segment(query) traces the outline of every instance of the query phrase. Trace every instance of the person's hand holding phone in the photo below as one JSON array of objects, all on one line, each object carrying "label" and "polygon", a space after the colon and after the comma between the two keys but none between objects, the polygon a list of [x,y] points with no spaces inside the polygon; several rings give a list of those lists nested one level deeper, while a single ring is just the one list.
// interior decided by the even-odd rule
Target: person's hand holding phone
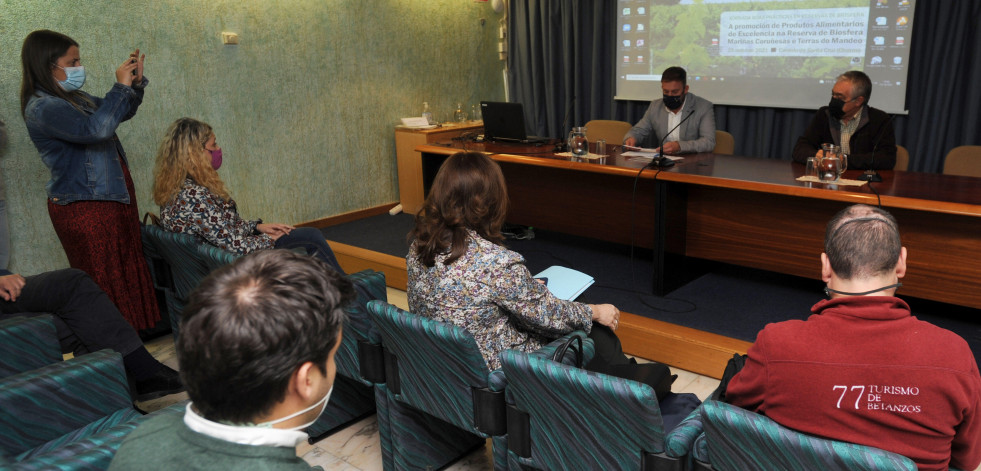
[{"label": "person's hand holding phone", "polygon": [[130,86],[141,83],[143,79],[143,71],[145,54],[141,55],[139,49],[136,49],[129,57],[116,71],[116,77],[118,82],[124,85]]},{"label": "person's hand holding phone", "polygon": [[145,59],[145,54],[141,55],[138,48],[133,51],[130,55],[130,60],[136,63],[136,67],[131,74],[134,76],[134,83],[138,83],[142,82],[143,78],[144,63]]}]

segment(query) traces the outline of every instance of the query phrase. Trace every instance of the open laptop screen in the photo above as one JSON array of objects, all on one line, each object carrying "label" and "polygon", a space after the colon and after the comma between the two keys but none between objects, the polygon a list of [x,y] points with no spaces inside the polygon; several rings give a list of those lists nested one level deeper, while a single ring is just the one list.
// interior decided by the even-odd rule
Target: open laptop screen
[{"label": "open laptop screen", "polygon": [[540,138],[529,138],[526,132],[523,108],[522,104],[516,103],[482,101],[480,105],[483,119],[485,139],[490,140],[506,141],[527,143],[535,141]]}]

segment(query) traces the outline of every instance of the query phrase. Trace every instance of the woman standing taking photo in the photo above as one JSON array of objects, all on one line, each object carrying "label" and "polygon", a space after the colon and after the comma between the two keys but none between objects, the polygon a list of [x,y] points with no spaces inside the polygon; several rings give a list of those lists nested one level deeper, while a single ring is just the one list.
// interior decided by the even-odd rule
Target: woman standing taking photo
[{"label": "woman standing taking photo", "polygon": [[29,135],[51,173],[51,178],[46,185],[49,215],[71,266],[87,272],[110,297],[128,321],[137,329],[151,328],[160,318],[147,265],[143,255],[137,203],[125,153],[115,131],[120,123],[133,117],[142,100],[148,81],[143,75],[144,56],[136,50],[115,70],[116,82],[104,97],[97,97],[80,90],[87,77],[81,62],[78,42],[63,34],[47,30],[31,32],[24,40],[21,57],[23,70],[20,98],[23,116]]}]

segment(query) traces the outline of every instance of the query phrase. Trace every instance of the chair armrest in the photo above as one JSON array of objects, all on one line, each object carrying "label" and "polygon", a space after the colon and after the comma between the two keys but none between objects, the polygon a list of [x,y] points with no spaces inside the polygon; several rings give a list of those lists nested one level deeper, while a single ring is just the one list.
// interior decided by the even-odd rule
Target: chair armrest
[{"label": "chair armrest", "polygon": [[2,378],[36,369],[62,360],[60,345],[54,323],[50,315],[42,315],[31,317],[14,317],[0,321],[0,378]]},{"label": "chair armrest", "polygon": [[344,333],[341,344],[335,356],[335,361],[337,365],[337,372],[349,378],[368,385],[372,383],[363,380],[361,376],[358,344],[368,339],[372,326],[367,310],[367,304],[373,300],[386,300],[387,296],[384,273],[371,270],[365,270],[360,272],[347,275],[347,279],[358,286],[356,299],[345,310],[347,317],[344,327]]},{"label": "chair armrest", "polygon": [[691,455],[693,462],[693,468],[698,469],[703,469],[707,466],[710,467],[710,459],[708,453],[708,449],[707,440],[705,434],[701,432],[692,445]]},{"label": "chair armrest", "polygon": [[198,252],[207,267],[212,271],[223,266],[232,263],[243,255],[236,253],[202,242],[195,241],[197,245]]},{"label": "chair armrest", "polygon": [[703,435],[703,427],[700,406],[694,410],[673,429],[669,432],[665,438],[665,446],[668,456],[675,457],[683,457],[691,452],[699,435]]},{"label": "chair armrest", "polygon": [[67,361],[56,363],[43,368],[16,375],[0,380],[0,453],[8,455],[23,452],[109,416],[123,409],[132,409],[130,393],[121,358],[118,353],[106,349]]}]

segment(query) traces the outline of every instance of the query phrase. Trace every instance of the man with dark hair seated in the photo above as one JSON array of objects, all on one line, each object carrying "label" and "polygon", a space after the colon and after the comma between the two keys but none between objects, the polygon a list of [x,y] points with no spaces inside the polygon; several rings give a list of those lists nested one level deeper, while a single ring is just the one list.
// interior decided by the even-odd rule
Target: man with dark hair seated
[{"label": "man with dark hair seated", "polygon": [[121,354],[127,375],[135,389],[132,393],[135,400],[145,401],[184,390],[177,372],[154,359],[145,348],[136,331],[125,319],[109,298],[84,271],[73,269],[63,269],[25,277],[0,268],[0,319],[18,316],[28,316],[46,313],[52,314],[63,353],[73,353],[77,356],[103,349],[111,349]]},{"label": "man with dark hair seated", "polygon": [[327,405],[335,376],[334,356],[340,343],[345,314],[343,307],[355,298],[352,284],[319,259],[282,250],[267,250],[249,254],[209,274],[193,294],[184,314],[177,349],[180,371],[191,399],[184,416],[164,416],[149,420],[127,437],[110,466],[111,470],[310,469],[296,454],[295,446],[309,437],[302,430],[315,422]]},{"label": "man with dark hair seated", "polygon": [[808,434],[870,446],[901,454],[915,461],[920,470],[975,469],[981,462],[981,381],[976,360],[967,343],[957,334],[912,317],[907,303],[893,296],[906,272],[907,249],[901,245],[897,222],[887,211],[864,205],[854,205],[843,210],[828,223],[825,238],[825,253],[821,254],[822,275],[830,299],[815,304],[807,321],[791,320],[767,325],[750,348],[744,368],[733,377],[724,396],[729,403],[764,414],[783,425]]},{"label": "man with dark hair seated", "polygon": [[639,146],[651,137],[655,143],[664,142],[664,149],[658,149],[665,154],[671,154],[701,152],[711,152],[715,147],[716,128],[713,108],[713,104],[707,100],[690,93],[687,83],[687,72],[681,67],[674,66],[664,70],[661,77],[662,99],[653,100],[641,120],[626,134],[623,145],[628,146]]}]

